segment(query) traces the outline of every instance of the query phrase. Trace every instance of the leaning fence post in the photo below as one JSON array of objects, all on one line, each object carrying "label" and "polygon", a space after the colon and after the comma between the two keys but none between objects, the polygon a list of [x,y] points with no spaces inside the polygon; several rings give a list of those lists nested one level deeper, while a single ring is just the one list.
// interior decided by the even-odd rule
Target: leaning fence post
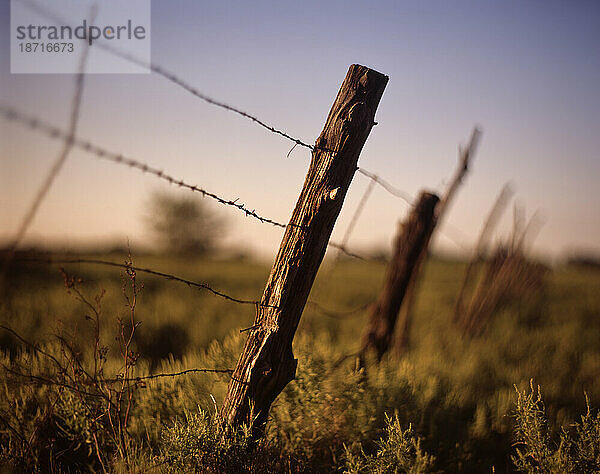
[{"label": "leaning fence post", "polygon": [[439,199],[434,193],[422,192],[418,198],[414,207],[404,222],[400,225],[395,239],[393,255],[388,267],[383,287],[377,300],[370,313],[368,322],[363,337],[360,360],[362,365],[367,352],[372,348],[375,352],[379,361],[389,349],[397,320],[399,311],[413,276],[413,271],[423,254],[435,225],[435,212]]},{"label": "leaning fence post", "polygon": [[315,144],[309,169],[300,195],[286,230],[262,297],[256,318],[231,379],[221,410],[221,421],[233,427],[247,422],[259,433],[266,421],[271,404],[287,384],[294,379],[297,363],[292,351],[292,341],[317,272],[325,253],[327,244],[357,166],[358,157],[374,124],[375,113],[388,80],[387,76],[360,65],[351,65],[334,102],[323,130]]}]

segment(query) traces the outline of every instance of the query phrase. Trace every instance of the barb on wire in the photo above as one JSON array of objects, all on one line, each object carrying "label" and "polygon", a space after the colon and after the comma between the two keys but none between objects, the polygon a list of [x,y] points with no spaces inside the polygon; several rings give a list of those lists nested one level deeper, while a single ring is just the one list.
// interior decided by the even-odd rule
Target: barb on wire
[{"label": "barb on wire", "polygon": [[70,138],[67,133],[49,123],[19,112],[13,108],[0,104],[0,112],[7,120],[19,122],[32,129],[41,131],[52,138],[71,141],[72,145],[94,155],[98,158],[125,165],[153,175],[170,183],[194,192],[197,192],[224,205],[236,208],[248,216],[258,220],[263,223],[271,224],[278,227],[285,228],[285,224],[262,216],[247,207],[236,199],[231,201],[199,187],[173,177],[161,170],[139,161],[125,157],[119,153],[113,152],[85,140],[75,137]]},{"label": "barb on wire", "polygon": [[140,272],[164,278],[173,281],[183,283],[190,287],[208,291],[214,295],[235,303],[253,305],[261,304],[254,300],[248,300],[236,298],[213,288],[209,285],[205,283],[201,283],[182,278],[174,275],[165,273],[147,268],[143,268],[115,262],[93,259],[53,259],[31,258],[19,258],[18,261],[25,262],[51,264],[92,264],[123,268],[128,268]]},{"label": "barb on wire", "polygon": [[375,174],[361,167],[356,170],[360,173],[369,178],[373,181],[378,184],[389,193],[403,200],[408,204],[412,206],[414,198],[410,194],[395,187]]},{"label": "barb on wire", "polygon": [[[2,266],[2,270],[0,274],[0,284],[3,280],[6,272],[15,252],[23,239],[33,220],[39,208],[71,152],[79,120],[84,86],[84,73],[89,51],[89,46],[86,42],[79,61],[77,76],[76,74],[75,88],[71,106],[71,110],[68,130],[65,134],[65,139],[60,153],[50,169],[41,186],[38,190],[32,203],[19,226],[15,237],[8,250],[8,255]],[[93,22],[96,15],[96,8],[92,6],[90,22]]]}]

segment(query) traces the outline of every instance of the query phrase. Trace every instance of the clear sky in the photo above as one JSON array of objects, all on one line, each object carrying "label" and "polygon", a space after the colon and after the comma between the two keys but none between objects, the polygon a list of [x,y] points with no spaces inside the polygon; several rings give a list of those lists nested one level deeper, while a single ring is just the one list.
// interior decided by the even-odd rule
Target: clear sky
[{"label": "clear sky", "polygon": [[[502,185],[510,179],[529,214],[539,208],[547,220],[534,245],[539,252],[556,256],[577,248],[600,252],[600,2],[537,1],[296,2],[289,1],[152,1],[152,60],[182,77],[207,94],[252,113],[310,143],[318,136],[349,64],[362,63],[391,77],[377,113],[377,122],[360,157],[360,164],[413,195],[424,188],[442,191],[456,165],[458,145],[467,141],[474,125],[480,125],[484,133],[472,170],[450,211],[436,246],[450,251],[458,248],[446,235],[471,244]],[[286,159],[290,143],[237,116],[203,103],[156,75],[89,75],[86,79],[79,135],[148,163],[225,197],[238,198],[261,214],[287,222],[302,185],[310,156],[308,151],[298,148]],[[169,188],[167,184],[136,171],[98,160],[74,150],[42,206],[29,232],[30,241],[80,243],[95,239],[130,239],[134,246],[148,241],[143,219],[151,191]],[[0,238],[11,238],[59,149],[60,144],[0,119]],[[0,100],[66,128],[74,82],[73,75],[11,75],[9,55],[9,1],[0,0]],[[358,251],[375,245],[389,246],[398,220],[406,215],[407,205],[376,188],[349,242]],[[282,235],[281,229],[254,222],[234,210],[214,208],[225,216],[229,230],[227,241],[269,256],[275,253]],[[364,176],[356,175],[333,236],[340,239],[368,182]],[[510,211],[497,234],[506,236],[510,227]]]}]

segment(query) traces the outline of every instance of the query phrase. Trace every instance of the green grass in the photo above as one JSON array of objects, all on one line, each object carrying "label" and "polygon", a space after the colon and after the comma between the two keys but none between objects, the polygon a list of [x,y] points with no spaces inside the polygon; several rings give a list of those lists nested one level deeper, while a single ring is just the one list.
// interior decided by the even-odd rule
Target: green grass
[{"label": "green grass", "polygon": [[[227,445],[218,445],[209,420],[226,392],[227,375],[198,374],[151,381],[137,391],[131,422],[131,469],[190,470],[223,471],[219,459],[233,471],[240,450],[248,454],[243,469],[321,472],[480,472],[526,470],[529,464],[519,458],[514,443],[519,440],[516,384],[523,393],[532,378],[543,389],[547,452],[555,456],[561,439],[561,426],[567,429],[587,412],[585,392],[592,407],[600,407],[600,272],[573,267],[553,269],[543,295],[515,301],[493,317],[481,337],[469,340],[451,322],[454,301],[464,269],[464,263],[433,259],[427,264],[418,293],[410,338],[410,350],[402,360],[390,358],[366,374],[354,371],[353,357],[334,367],[340,357],[357,353],[366,312],[339,318],[327,317],[312,306],[306,307],[293,348],[299,363],[297,377],[273,404],[266,439],[250,450],[242,434]],[[142,322],[136,333],[137,347],[142,355],[135,368],[137,374],[201,367],[233,368],[245,337],[238,330],[253,325],[255,307],[238,305],[177,283],[139,273],[144,286],[136,310],[136,319]],[[0,303],[0,321],[30,341],[51,342],[53,333],[72,333],[84,353],[92,335],[87,308],[66,293],[58,268],[30,264],[16,268],[9,276],[7,293]],[[134,263],[208,284],[238,298],[259,300],[270,266],[251,262],[209,261],[146,256],[134,259]],[[331,310],[353,309],[371,301],[380,289],[386,264],[343,261],[332,271],[324,265],[309,297]],[[119,369],[115,336],[118,317],[127,318],[119,270],[89,265],[64,265],[67,272],[81,277],[80,290],[91,297],[103,290],[101,338],[110,347],[106,371],[116,373]],[[74,401],[62,391],[58,420],[71,420],[66,435],[59,439],[67,449],[52,461],[61,468],[78,456],[81,469],[98,468],[90,447],[89,432]],[[24,432],[36,430],[34,400],[44,400],[44,392],[54,389],[11,384],[6,373],[0,412],[22,422]],[[22,357],[17,339],[2,332],[0,342],[5,366]],[[15,450],[15,438],[5,426],[1,436],[4,460],[8,463]],[[128,468],[118,463],[107,440],[106,461],[115,471]],[[43,361],[30,360],[31,366],[43,370]],[[51,448],[36,450],[42,460]]]}]

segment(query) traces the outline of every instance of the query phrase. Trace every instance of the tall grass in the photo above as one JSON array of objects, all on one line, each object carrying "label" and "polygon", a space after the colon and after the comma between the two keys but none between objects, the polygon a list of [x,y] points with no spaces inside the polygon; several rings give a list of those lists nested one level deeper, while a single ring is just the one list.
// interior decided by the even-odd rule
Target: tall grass
[{"label": "tall grass", "polygon": [[[357,352],[365,315],[329,319],[315,308],[306,309],[293,349],[299,361],[298,374],[273,405],[265,438],[255,446],[242,431],[224,438],[213,418],[229,383],[227,374],[198,374],[151,380],[136,386],[128,422],[128,453],[124,460],[108,434],[103,435],[75,394],[60,386],[20,382],[3,369],[0,414],[2,459],[7,466],[46,470],[102,470],[92,433],[96,433],[103,463],[108,471],[219,472],[437,472],[545,471],[546,466],[565,466],[566,472],[594,472],[598,467],[598,416],[592,407],[600,406],[600,349],[596,343],[600,322],[599,274],[590,269],[560,268],[551,272],[544,300],[538,301],[517,300],[503,307],[479,338],[466,338],[451,324],[453,304],[464,264],[435,260],[427,265],[415,309],[411,351],[401,360],[387,358],[367,372],[356,371],[353,355]],[[172,372],[195,367],[233,368],[245,339],[238,329],[252,325],[252,308],[239,306],[155,278],[142,278],[144,287],[136,301],[136,330],[132,350],[141,355],[131,370],[133,376],[154,372]],[[92,333],[87,305],[67,294],[56,270],[21,266],[10,276],[11,289],[1,303],[1,322],[59,357],[62,350],[51,334],[69,327],[86,363],[93,361]],[[135,262],[208,282],[237,296],[254,299],[260,294],[268,269],[265,265],[235,262],[181,261],[148,257]],[[81,276],[80,291],[89,299],[104,288],[99,336],[107,348],[105,374],[120,373],[123,364],[116,335],[127,314],[119,272],[81,267],[68,270]],[[326,280],[316,282],[318,299],[329,308],[342,309],[362,306],[377,294],[385,265],[342,262]],[[4,367],[26,366],[32,374],[51,370],[45,357],[26,349],[10,334],[2,333]],[[544,389],[544,407],[529,387],[531,377]]]}]

